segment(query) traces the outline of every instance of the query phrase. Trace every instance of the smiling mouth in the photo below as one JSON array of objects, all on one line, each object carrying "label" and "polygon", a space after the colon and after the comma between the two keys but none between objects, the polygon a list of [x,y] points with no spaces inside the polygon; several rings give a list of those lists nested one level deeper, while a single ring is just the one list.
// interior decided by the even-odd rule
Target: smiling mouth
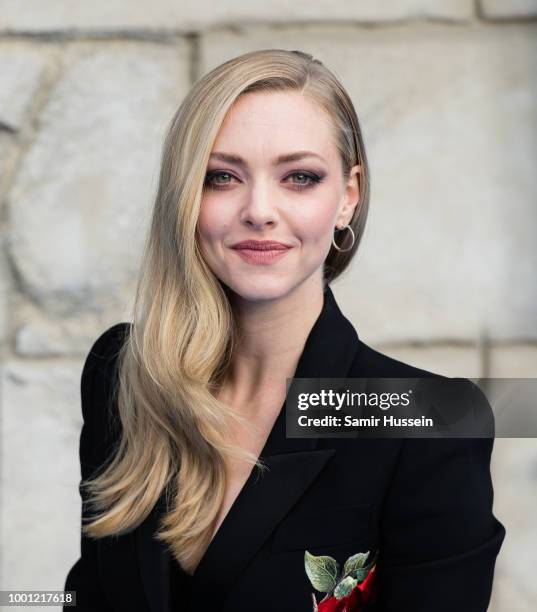
[{"label": "smiling mouth", "polygon": [[263,265],[270,264],[280,259],[291,251],[291,247],[286,247],[282,245],[277,248],[273,246],[268,249],[252,248],[239,248],[233,249],[245,262],[252,264]]}]

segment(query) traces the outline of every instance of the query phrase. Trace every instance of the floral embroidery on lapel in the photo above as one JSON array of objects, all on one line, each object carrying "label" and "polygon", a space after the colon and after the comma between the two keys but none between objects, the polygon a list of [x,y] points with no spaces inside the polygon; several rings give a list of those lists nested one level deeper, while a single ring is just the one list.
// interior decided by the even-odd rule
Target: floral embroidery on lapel
[{"label": "floral embroidery on lapel", "polygon": [[368,604],[375,602],[378,588],[375,571],[378,549],[370,559],[368,559],[370,551],[356,553],[346,560],[341,575],[338,562],[330,556],[314,556],[306,550],[304,560],[306,573],[312,585],[316,590],[327,594],[318,604],[314,593],[312,593],[313,603],[313,612],[366,612]]}]

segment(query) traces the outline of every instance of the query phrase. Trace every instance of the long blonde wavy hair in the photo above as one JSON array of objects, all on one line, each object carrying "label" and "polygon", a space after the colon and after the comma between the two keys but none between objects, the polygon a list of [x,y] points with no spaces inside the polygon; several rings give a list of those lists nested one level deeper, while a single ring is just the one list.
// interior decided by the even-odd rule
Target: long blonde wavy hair
[{"label": "long blonde wavy hair", "polygon": [[258,457],[228,443],[230,418],[246,427],[254,427],[214,396],[230,362],[238,331],[225,287],[220,283],[202,257],[197,242],[197,223],[209,156],[223,120],[238,96],[253,92],[298,91],[323,108],[332,126],[346,180],[353,165],[361,164],[359,177],[360,199],[350,224],[356,237],[353,249],[343,253],[332,248],[324,263],[325,286],[341,274],[351,261],[363,234],[369,206],[369,170],[359,122],[350,97],[331,71],[308,53],[271,48],[247,53],[222,63],[195,83],[173,117],[164,140],[159,181],[136,290],[130,333],[118,353],[116,394],[121,427],[120,442],[102,474],[81,483],[90,492],[89,503],[100,512],[82,528],[85,535],[95,538],[126,533],[138,526],[150,512],[165,488],[169,503],[156,537],[165,542],[180,565],[190,573],[209,544],[226,488],[226,457],[239,458],[262,470],[267,469]]}]

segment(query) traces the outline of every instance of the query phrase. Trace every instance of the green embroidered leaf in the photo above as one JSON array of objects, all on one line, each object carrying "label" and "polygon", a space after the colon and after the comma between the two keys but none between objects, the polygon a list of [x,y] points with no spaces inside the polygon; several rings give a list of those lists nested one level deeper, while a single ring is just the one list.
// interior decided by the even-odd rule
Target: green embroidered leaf
[{"label": "green embroidered leaf", "polygon": [[339,600],[340,599],[348,595],[354,588],[357,584],[357,580],[347,575],[343,580],[339,582],[335,588],[334,593],[335,598]]},{"label": "green embroidered leaf", "polygon": [[317,591],[327,593],[332,591],[336,584],[339,571],[339,564],[335,559],[329,556],[315,556],[305,550],[305,571],[312,585]]},{"label": "green embroidered leaf", "polygon": [[366,561],[370,551],[366,551],[365,553],[358,553],[348,558],[344,565],[343,575],[344,577],[349,576],[356,578],[361,583],[367,576],[371,568],[374,564],[378,556],[378,550],[376,550],[372,558]]},{"label": "green embroidered leaf", "polygon": [[367,558],[370,552],[370,551],[363,552],[357,553],[348,558],[345,562],[343,572],[345,576],[353,574],[357,570],[362,569],[366,564]]},{"label": "green embroidered leaf", "polygon": [[361,569],[353,570],[349,575],[353,577],[360,583],[364,581],[368,574],[370,570],[367,568],[363,568]]},{"label": "green embroidered leaf", "polygon": [[368,561],[365,567],[363,568],[369,570],[377,561],[379,553],[379,552],[378,548],[374,553],[373,555]]}]

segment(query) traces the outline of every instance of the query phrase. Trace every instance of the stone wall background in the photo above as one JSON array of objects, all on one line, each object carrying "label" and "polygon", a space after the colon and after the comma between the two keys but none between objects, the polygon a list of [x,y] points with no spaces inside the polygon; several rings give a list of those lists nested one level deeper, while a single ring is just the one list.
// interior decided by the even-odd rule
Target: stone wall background
[{"label": "stone wall background", "polygon": [[[537,156],[537,0],[424,0],[291,3],[275,0],[270,3],[101,0],[90,2],[0,0],[0,203],[1,207],[0,298],[1,385],[0,389],[1,515],[0,588],[5,589],[62,589],[68,570],[78,557],[80,520],[78,446],[81,423],[79,384],[83,361],[93,341],[106,327],[128,317],[140,251],[156,186],[163,134],[168,121],[193,81],[216,65],[243,52],[259,48],[278,47],[309,51],[333,69],[349,90],[361,121],[372,172],[371,216],[362,247],[346,276],[333,286],[337,299],[364,341],[392,356],[449,376],[480,377],[533,377],[537,375],[537,247],[534,238],[537,221],[535,168]],[[530,611],[537,605],[537,589],[531,562],[537,542],[537,443],[532,439],[496,439],[493,463],[496,514],[509,532],[498,559],[491,611]]]}]

